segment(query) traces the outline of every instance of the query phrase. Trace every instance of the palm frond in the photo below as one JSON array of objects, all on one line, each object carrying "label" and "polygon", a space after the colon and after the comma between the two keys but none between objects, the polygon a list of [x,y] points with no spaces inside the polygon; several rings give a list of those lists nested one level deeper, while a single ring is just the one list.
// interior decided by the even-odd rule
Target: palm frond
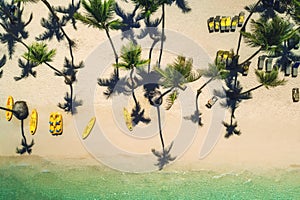
[{"label": "palm frond", "polygon": [[173,90],[171,94],[168,95],[167,99],[167,103],[166,110],[169,110],[173,105],[179,94],[178,90]]}]

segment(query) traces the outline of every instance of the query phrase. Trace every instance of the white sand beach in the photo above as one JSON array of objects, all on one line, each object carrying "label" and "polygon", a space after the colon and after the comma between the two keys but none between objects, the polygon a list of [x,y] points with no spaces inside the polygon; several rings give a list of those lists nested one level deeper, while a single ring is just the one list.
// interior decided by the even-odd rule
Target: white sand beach
[{"label": "white sand beach", "polygon": [[[207,169],[260,169],[300,167],[300,102],[294,103],[291,96],[293,87],[300,87],[300,76],[296,77],[284,77],[287,81],[286,85],[268,89],[263,87],[253,92],[253,99],[242,102],[235,112],[238,128],[243,133],[239,136],[234,135],[229,138],[224,138],[226,128],[222,127],[217,143],[210,153],[200,160],[200,152],[212,122],[213,111],[205,107],[206,102],[213,94],[209,87],[205,88],[199,99],[199,104],[204,126],[196,128],[195,137],[190,142],[189,148],[171,165],[165,168],[194,170]],[[0,105],[4,106],[9,95],[13,96],[15,100],[26,100],[30,110],[36,108],[39,114],[38,130],[34,136],[29,136],[29,119],[25,119],[25,129],[29,140],[34,139],[34,143],[32,155],[39,156],[52,160],[59,160],[78,159],[79,163],[98,164],[86,147],[80,136],[82,129],[78,129],[76,118],[58,108],[57,104],[63,101],[63,97],[69,88],[65,85],[61,77],[54,76],[52,71],[44,65],[36,67],[37,77],[31,77],[18,81],[12,79],[20,74],[21,70],[18,66],[18,58],[27,50],[17,43],[16,52],[3,68],[3,76],[0,80]],[[173,36],[168,36],[168,32],[188,39],[199,46],[210,60],[214,60],[217,50],[236,50],[240,27],[236,32],[222,33],[209,33],[207,29],[207,19],[212,16],[221,15],[231,16],[238,15],[246,5],[257,2],[253,0],[228,0],[224,1],[218,0],[189,0],[189,4],[192,9],[190,13],[183,14],[175,5],[166,9],[166,17],[167,41],[166,52],[162,59],[164,64],[172,62],[175,54],[172,46],[181,41],[169,41]],[[97,120],[97,125],[109,140],[118,147],[130,152],[143,153],[151,153],[151,148],[160,149],[160,142],[158,132],[149,133],[149,138],[140,139],[136,136],[143,133],[137,133],[133,136],[123,133],[124,121],[116,122],[123,117],[115,116],[114,110],[110,107],[114,104],[112,99],[108,99],[102,94],[105,89],[98,86],[96,80],[87,76],[80,78],[76,84],[75,88],[92,83],[96,89],[89,91],[92,95],[89,102],[83,101],[83,106],[78,108],[77,116],[86,115],[84,109],[86,104],[92,104]],[[109,42],[104,32],[84,25],[78,21],[76,31],[68,24],[66,31],[76,43],[76,49],[74,53],[76,63],[90,59],[90,55],[100,46]],[[15,149],[21,143],[20,122],[14,117],[10,123],[5,120],[5,112],[1,110],[0,121],[0,156],[17,156]],[[185,107],[178,100],[170,111],[162,111],[164,133],[167,146],[171,143],[180,128]],[[28,4],[25,8],[25,21],[33,12],[33,20],[28,27],[30,37],[26,42],[31,43],[43,30],[39,24],[41,17],[47,17],[48,9],[40,2],[36,4]],[[53,39],[53,41],[48,42],[50,48],[58,49],[52,64],[61,70],[63,66],[64,57],[69,57],[68,48],[66,41],[59,43]],[[62,136],[52,136],[49,132],[49,114],[54,111],[63,113],[64,129]],[[257,68],[257,55],[250,66],[249,76],[238,76],[245,91],[259,84],[253,71]],[[206,79],[201,79],[188,85],[194,96],[190,99],[185,99],[191,103],[187,106],[193,106],[197,89],[204,83]],[[240,59],[243,60],[250,56],[256,49],[247,47],[243,41],[240,51]],[[147,110],[146,114],[153,118],[150,126],[150,130],[158,130],[157,124],[152,124],[157,121],[155,109],[151,111]],[[186,57],[192,57],[196,65],[200,64],[204,55],[195,55],[192,51],[190,56],[186,53]],[[114,58],[110,46],[106,47],[107,54],[111,56],[106,58],[109,62],[114,63]],[[93,68],[86,63],[85,68],[79,70],[78,75],[84,74]],[[48,0],[54,5],[65,5],[70,1]],[[108,68],[102,72],[103,76],[108,78],[113,68]],[[121,35],[121,31],[111,31],[112,38],[116,38]],[[225,122],[230,120],[230,111],[226,110]],[[0,50],[2,54],[7,52],[6,46],[2,45]],[[95,66],[104,62],[95,58],[94,62]],[[152,64],[156,62],[157,51],[153,57]],[[141,131],[145,131],[148,126],[142,125]],[[147,59],[147,49],[142,56]],[[182,92],[181,98],[184,98],[186,93]],[[202,69],[207,66],[194,66]],[[96,73],[97,78],[101,75]],[[122,71],[122,76],[126,73]],[[142,95],[138,98],[142,99]]]}]

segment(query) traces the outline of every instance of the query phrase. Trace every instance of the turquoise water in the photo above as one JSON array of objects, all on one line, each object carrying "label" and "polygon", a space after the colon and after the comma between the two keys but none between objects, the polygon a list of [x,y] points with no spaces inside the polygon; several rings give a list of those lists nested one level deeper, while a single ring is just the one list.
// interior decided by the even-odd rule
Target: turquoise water
[{"label": "turquoise water", "polygon": [[300,199],[300,169],[296,168],[287,170],[276,170],[266,173],[255,173],[247,171],[224,173],[219,173],[211,171],[175,171],[167,170],[158,172],[139,174],[124,173],[112,170],[103,166],[95,166],[71,165],[55,164],[40,158],[35,158],[34,161],[15,158],[6,158],[0,157],[0,199],[89,199],[235,199],[240,200],[247,199],[252,200],[257,199],[296,200]]}]

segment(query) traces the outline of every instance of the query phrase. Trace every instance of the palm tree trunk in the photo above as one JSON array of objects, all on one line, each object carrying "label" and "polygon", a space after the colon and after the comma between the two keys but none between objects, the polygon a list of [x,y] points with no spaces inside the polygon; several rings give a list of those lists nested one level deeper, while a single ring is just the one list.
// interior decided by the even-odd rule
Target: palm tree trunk
[{"label": "palm tree trunk", "polygon": [[200,115],[200,110],[198,106],[198,99],[201,93],[203,88],[207,85],[213,80],[214,80],[215,77],[211,77],[208,81],[201,86],[197,91],[196,98],[196,108],[197,114],[198,112]]},{"label": "palm tree trunk", "polygon": [[24,141],[27,147],[27,140],[25,136],[24,127],[24,120],[21,120],[21,133]]},{"label": "palm tree trunk", "polygon": [[162,148],[164,151],[165,147],[163,136],[161,124],[160,108],[160,106],[157,106],[158,121],[159,128],[159,132]]},{"label": "palm tree trunk", "polygon": [[70,88],[70,98],[71,98],[70,103],[70,107],[71,111],[70,109],[71,114],[73,114],[73,85],[71,84],[69,84]]},{"label": "palm tree trunk", "polygon": [[162,28],[161,43],[160,52],[159,56],[158,67],[160,67],[161,61],[163,50],[164,41],[165,35],[165,5],[163,2],[162,7]]},{"label": "palm tree trunk", "polygon": [[44,62],[47,66],[53,70],[60,75],[66,78],[66,76],[60,71],[51,65],[47,62]]},{"label": "palm tree trunk", "polygon": [[[253,12],[262,0],[259,0],[255,5],[254,7],[246,19],[244,23],[242,29],[241,27],[241,31],[245,31],[246,30],[246,26],[248,22],[252,16],[254,12]],[[240,31],[240,33],[238,43],[237,52],[236,50],[236,55],[239,55],[239,52],[241,43],[242,35]]]},{"label": "palm tree trunk", "polygon": [[154,47],[158,41],[156,40],[154,40],[149,51],[149,55],[148,60],[149,58],[148,67],[148,75],[150,73],[150,69],[151,65],[152,54]]},{"label": "palm tree trunk", "polygon": [[116,70],[117,68],[116,72],[117,70],[117,78],[119,78],[119,70],[118,61],[118,57],[115,47],[111,38],[109,32],[108,28],[106,26],[105,31],[111,45],[115,58]]},{"label": "palm tree trunk", "polygon": [[163,95],[162,93],[156,101],[158,102],[166,95],[172,91],[175,87],[173,87],[171,88],[163,93]]},{"label": "palm tree trunk", "polygon": [[244,92],[240,94],[240,96],[251,92],[263,86],[263,84],[261,84],[259,85]]},{"label": "palm tree trunk", "polygon": [[262,47],[260,47],[257,51],[244,61],[240,64],[238,64],[238,66],[242,66],[256,56],[262,49]]},{"label": "palm tree trunk", "polygon": [[131,69],[130,75],[131,85],[132,83],[131,88],[132,94],[136,107],[138,106],[138,102],[135,95],[134,88],[134,84],[133,75],[134,69],[135,68]]},{"label": "palm tree trunk", "polygon": [[42,0],[42,1],[46,6],[50,12],[54,17],[59,27],[59,29],[60,29],[67,40],[68,42],[70,55],[71,57],[72,67],[74,67],[74,59],[72,47],[73,46],[73,42],[66,33],[63,28],[59,22],[59,19],[49,2],[46,0]]},{"label": "palm tree trunk", "polygon": [[0,106],[0,109],[3,110],[14,113],[14,111],[10,109],[3,107]]}]

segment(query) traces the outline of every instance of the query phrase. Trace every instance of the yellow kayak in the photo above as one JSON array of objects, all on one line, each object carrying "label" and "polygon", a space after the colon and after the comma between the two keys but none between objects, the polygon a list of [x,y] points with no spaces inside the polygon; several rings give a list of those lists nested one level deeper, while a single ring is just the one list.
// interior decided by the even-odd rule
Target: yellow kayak
[{"label": "yellow kayak", "polygon": [[[14,101],[13,97],[11,96],[9,96],[7,100],[6,108],[11,110],[13,109]],[[9,111],[6,111],[6,117],[7,121],[10,121],[12,119],[13,113]]]},{"label": "yellow kayak", "polygon": [[131,132],[133,130],[132,119],[130,114],[126,108],[123,108],[123,113],[125,121],[127,127]]},{"label": "yellow kayak", "polygon": [[89,135],[95,123],[96,119],[96,117],[92,117],[89,122],[85,128],[85,129],[82,134],[82,139],[86,139]]},{"label": "yellow kayak", "polygon": [[33,109],[30,117],[29,128],[30,126],[30,131],[31,135],[34,135],[36,131],[38,122],[38,114],[36,110],[37,109]]}]

